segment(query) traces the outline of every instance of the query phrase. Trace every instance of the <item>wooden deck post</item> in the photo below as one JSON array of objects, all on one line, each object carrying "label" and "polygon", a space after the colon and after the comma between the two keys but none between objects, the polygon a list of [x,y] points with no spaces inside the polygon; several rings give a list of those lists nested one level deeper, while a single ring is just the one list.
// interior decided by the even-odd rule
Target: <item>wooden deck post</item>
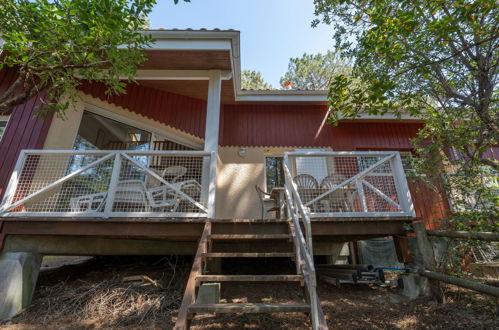
[{"label": "wooden deck post", "polygon": [[412,255],[410,253],[408,238],[409,237],[403,236],[394,235],[393,237],[392,235],[398,261],[405,264],[410,262],[413,261]]},{"label": "wooden deck post", "polygon": [[[428,270],[432,272],[436,272],[436,263],[433,248],[431,243],[426,232],[425,224],[422,222],[414,222],[413,225],[417,238],[418,247],[420,251],[422,257],[423,265],[423,269],[420,269],[420,271]],[[441,286],[439,281],[434,279],[429,279],[431,294],[436,298],[439,303],[444,303],[444,296],[442,291]]]}]

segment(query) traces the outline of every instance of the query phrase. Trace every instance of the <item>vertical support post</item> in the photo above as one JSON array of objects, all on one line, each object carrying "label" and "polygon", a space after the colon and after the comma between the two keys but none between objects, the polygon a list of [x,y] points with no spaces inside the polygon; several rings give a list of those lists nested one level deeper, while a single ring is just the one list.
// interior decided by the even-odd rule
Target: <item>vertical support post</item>
[{"label": "vertical support post", "polygon": [[410,254],[409,247],[408,237],[395,235],[396,236],[392,236],[398,261],[405,264],[412,262],[412,255]]},{"label": "vertical support post", "polygon": [[19,181],[22,169],[24,165],[26,158],[26,151],[22,149],[17,160],[13,171],[7,187],[4,194],[2,201],[0,205],[0,214],[4,208],[5,209],[12,203]]},{"label": "vertical support post", "polygon": [[[423,270],[436,271],[436,263],[433,248],[431,243],[426,232],[425,224],[422,222],[416,222],[418,223],[413,223],[413,227],[416,234],[418,246],[422,257],[423,263]],[[439,281],[432,279],[429,280],[431,291],[432,293],[439,303],[444,302],[444,298],[442,290]]]},{"label": "vertical support post", "polygon": [[208,218],[215,219],[215,205],[216,183],[216,174],[218,155],[219,134],[220,122],[221,87],[221,74],[220,70],[212,70],[209,81],[207,100],[207,109],[205,133],[205,145],[204,150],[211,153],[209,165],[209,177],[207,202]]},{"label": "vertical support post", "polygon": [[42,260],[42,255],[35,253],[18,252],[14,253],[8,252],[4,252],[0,254],[0,322],[11,318],[20,312],[31,303],[33,295],[36,285]]},{"label": "vertical support post", "polygon": [[109,187],[106,200],[105,208],[104,212],[106,216],[109,216],[112,212],[117,186],[119,179],[121,167],[121,156],[119,152],[116,152],[114,161],[113,166]]},{"label": "vertical support post", "polygon": [[357,180],[355,181],[359,196],[362,212],[368,212],[366,199],[364,189],[361,180]]},{"label": "vertical support post", "polygon": [[409,214],[409,216],[415,217],[415,212],[405,173],[399,151],[395,153],[397,154],[390,160],[394,178],[396,189],[400,204],[402,208],[402,211]]}]

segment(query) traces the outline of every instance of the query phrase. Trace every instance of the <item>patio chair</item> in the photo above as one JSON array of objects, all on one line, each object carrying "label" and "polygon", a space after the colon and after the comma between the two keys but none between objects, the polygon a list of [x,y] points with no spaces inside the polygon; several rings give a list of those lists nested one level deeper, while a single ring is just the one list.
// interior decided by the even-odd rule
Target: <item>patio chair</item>
[{"label": "patio chair", "polygon": [[[182,177],[187,173],[187,168],[183,166],[171,166],[167,167],[162,170],[160,168],[152,169],[155,172],[160,176],[167,181],[171,183],[176,183]],[[149,185],[157,186],[161,185],[161,182],[155,178],[151,177],[149,177],[148,182],[149,180]]]},{"label": "patio chair", "polygon": [[173,188],[166,185],[162,185],[150,188],[147,188],[145,182],[140,180],[127,180],[119,182],[115,196],[115,203],[130,203],[139,205],[143,205],[145,212],[154,211],[159,208],[163,208],[170,212],[175,212],[184,198],[179,194],[179,190],[185,193],[190,190],[192,194],[192,190],[200,186],[195,180],[189,180],[180,182],[172,183]]},{"label": "patio chair", "polygon": [[115,193],[113,206],[113,210],[115,209],[122,212],[135,211],[150,211],[150,206],[147,200],[146,193],[147,188],[145,182],[141,180],[134,179],[130,180],[123,180],[118,182]]},{"label": "patio chair", "polygon": [[101,212],[104,207],[107,194],[105,191],[101,193],[97,193],[74,197],[70,199],[70,207],[72,212]]},{"label": "patio chair", "polygon": [[[118,181],[116,189],[113,204],[113,211],[129,212],[132,211],[143,211],[147,212],[154,211],[159,208],[164,208],[171,212],[175,212],[179,206],[181,202],[185,200],[178,192],[178,189],[195,199],[201,191],[199,183],[195,180],[189,180],[172,183],[173,188],[166,185],[161,185],[150,188],[147,188],[146,183],[141,180],[133,179]],[[103,210],[108,193],[93,194],[75,197],[70,200],[70,204],[72,212],[97,212]]]},{"label": "patio chair", "polygon": [[171,166],[166,168],[161,172],[161,176],[164,178],[171,177],[171,178],[170,182],[175,183],[183,176],[187,173],[187,168],[183,166]]},{"label": "patio chair", "polygon": [[274,211],[278,212],[279,211],[279,207],[277,206],[277,202],[275,199],[271,198],[271,194],[264,192],[258,185],[254,185],[261,203],[261,218],[263,219],[267,219],[268,212]]},{"label": "patio chair", "polygon": [[[349,205],[351,198],[351,186],[352,185],[348,184],[325,196],[320,202],[321,207],[321,211],[330,212],[347,212],[351,211],[351,207]],[[322,180],[320,186],[321,190],[327,191],[347,180],[347,177],[341,174],[335,173],[329,175]]]},{"label": "patio chair", "polygon": [[[306,174],[299,174],[294,177],[293,180],[297,186],[298,193],[303,203],[305,204],[313,199],[317,196],[319,185],[316,179],[312,175]],[[314,212],[316,208],[316,205],[311,205],[310,209]]]}]

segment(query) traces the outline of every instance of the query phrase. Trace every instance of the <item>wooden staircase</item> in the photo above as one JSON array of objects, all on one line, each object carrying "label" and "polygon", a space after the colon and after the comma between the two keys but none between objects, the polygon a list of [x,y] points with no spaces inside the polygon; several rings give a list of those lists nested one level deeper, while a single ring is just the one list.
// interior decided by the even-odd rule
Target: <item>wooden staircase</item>
[{"label": "wooden staircase", "polygon": [[[318,299],[310,299],[310,297],[317,297],[312,281],[315,281],[315,274],[311,273],[303,259],[297,254],[301,250],[295,245],[300,243],[293,222],[288,222],[288,233],[268,234],[232,234],[221,233],[212,234],[212,230],[216,223],[206,222],[198,247],[174,329],[179,330],[189,329],[192,319],[199,313],[292,313],[301,312],[310,315],[314,329],[328,329]],[[286,303],[209,303],[199,302],[197,298],[198,289],[202,284],[211,282],[219,283],[230,282],[294,282],[300,284],[304,289],[306,302]],[[297,274],[269,275],[219,275],[205,274],[207,261],[214,258],[293,258],[296,263]],[[234,241],[244,243],[262,240],[287,240],[292,242],[294,246],[293,252],[212,252],[214,242]]]}]

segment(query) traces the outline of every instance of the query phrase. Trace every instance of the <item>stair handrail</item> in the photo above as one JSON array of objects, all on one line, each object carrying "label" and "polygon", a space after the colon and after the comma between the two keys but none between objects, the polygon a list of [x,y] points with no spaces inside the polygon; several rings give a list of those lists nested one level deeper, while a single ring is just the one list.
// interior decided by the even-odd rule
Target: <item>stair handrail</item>
[{"label": "stair handrail", "polygon": [[[296,185],[292,179],[288,166],[288,162],[287,155],[285,155],[283,165],[285,176],[285,186],[286,206],[287,212],[292,222],[291,230],[294,231],[292,234],[294,242],[296,255],[297,271],[303,275],[308,292],[310,301],[312,325],[313,329],[319,329],[321,325],[319,313],[323,313],[319,311],[320,307],[316,290],[317,285],[316,278],[316,272],[313,257],[312,243],[311,222],[298,193]],[[305,236],[301,228],[300,219],[304,226],[305,232]]]}]

